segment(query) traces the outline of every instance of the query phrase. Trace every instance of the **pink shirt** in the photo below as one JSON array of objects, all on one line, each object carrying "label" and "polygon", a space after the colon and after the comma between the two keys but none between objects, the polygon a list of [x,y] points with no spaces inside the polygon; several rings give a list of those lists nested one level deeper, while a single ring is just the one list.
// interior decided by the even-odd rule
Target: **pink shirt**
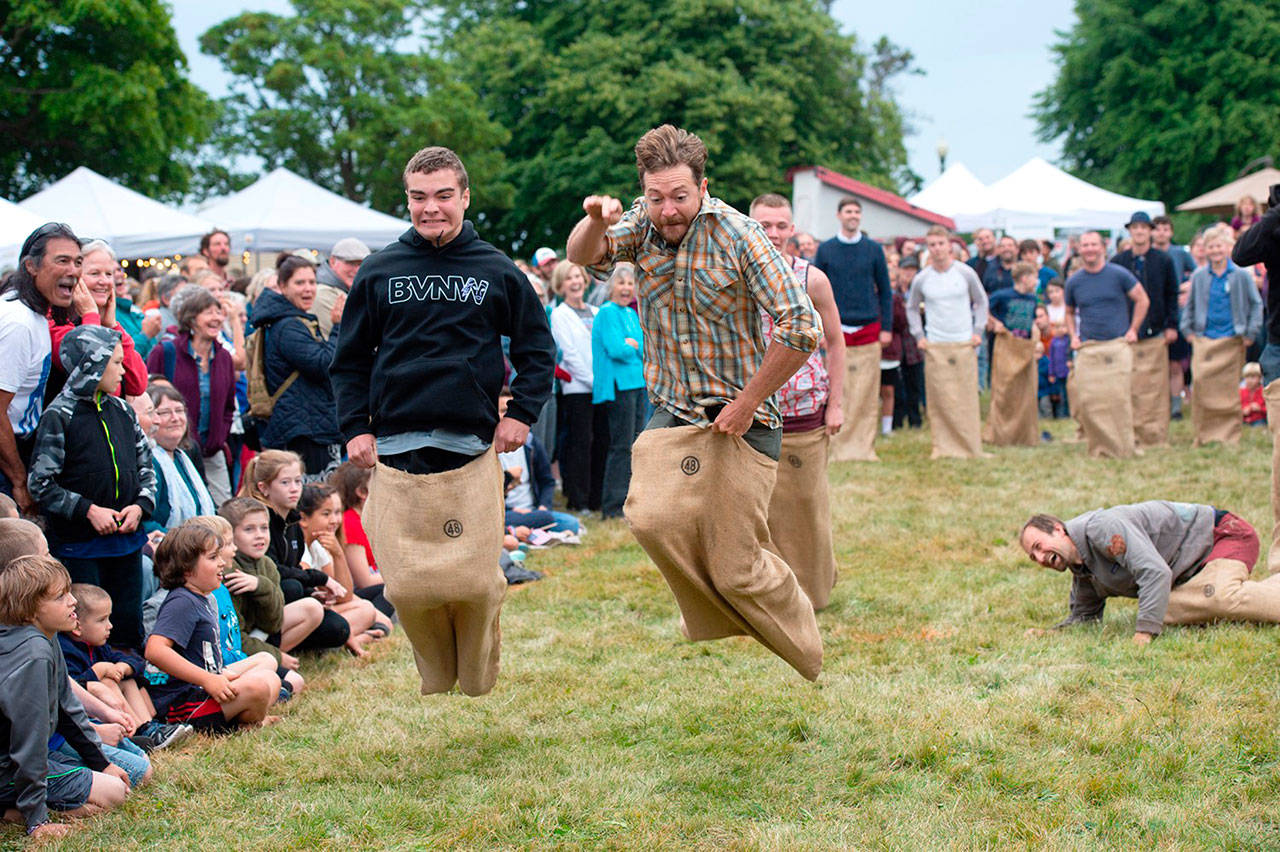
[{"label": "pink shirt", "polygon": [[[784,419],[811,416],[821,411],[825,405],[829,394],[829,379],[825,363],[825,348],[820,346],[811,353],[803,365],[777,393],[778,406]],[[793,258],[792,268],[801,283],[807,285],[809,263],[801,258]],[[772,318],[762,311],[763,333],[766,340],[771,339],[773,324]]]}]

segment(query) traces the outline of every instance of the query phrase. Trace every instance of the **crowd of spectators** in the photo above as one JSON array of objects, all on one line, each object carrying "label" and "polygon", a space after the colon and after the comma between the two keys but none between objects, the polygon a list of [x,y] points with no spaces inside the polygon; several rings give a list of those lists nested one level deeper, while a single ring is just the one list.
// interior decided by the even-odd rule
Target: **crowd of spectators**
[{"label": "crowd of spectators", "polygon": [[[299,652],[343,648],[358,657],[393,630],[394,616],[361,517],[372,473],[345,460],[329,375],[347,295],[369,250],[357,239],[342,239],[318,266],[311,251],[286,252],[252,278],[230,266],[230,238],[216,230],[170,272],[148,269],[134,281],[104,241],[82,241],[67,225],[50,223],[31,234],[0,290],[0,489],[8,517],[0,526],[0,667],[45,659],[47,674],[0,688],[10,745],[5,805],[35,833],[56,833],[47,808],[85,814],[111,808],[151,775],[147,753],[199,731],[214,733],[272,722],[272,707],[304,689]],[[557,389],[523,447],[500,455],[506,498],[506,540],[496,559],[512,585],[541,578],[525,561],[527,552],[580,541],[587,517],[620,518],[631,475],[631,445],[653,411],[645,393],[645,344],[636,309],[636,275],[625,263],[601,281],[546,246],[520,265],[545,306],[556,347]],[[1007,333],[1036,342],[1041,417],[1068,417],[1072,403],[1066,382],[1081,333],[1076,307],[1082,276],[1098,275],[1087,240],[1035,241],[981,229],[973,241],[902,238],[880,244],[891,292],[892,326],[881,329],[880,431],[920,427],[927,405],[922,347],[929,319],[912,296],[933,251],[950,251],[985,297],[987,339],[979,345],[979,382],[988,383],[991,334]],[[1230,221],[1197,234],[1186,250],[1172,245],[1172,222],[1135,216],[1109,261],[1148,289],[1169,283],[1173,321],[1150,332],[1169,335],[1169,407],[1176,419],[1186,394],[1195,394],[1189,340],[1235,335],[1260,348],[1263,267],[1238,268],[1229,260],[1233,241],[1258,222],[1259,206],[1249,198]],[[1248,363],[1239,379],[1242,421],[1266,422],[1258,364]],[[796,234],[786,249],[811,260],[821,247],[810,234]]]}]

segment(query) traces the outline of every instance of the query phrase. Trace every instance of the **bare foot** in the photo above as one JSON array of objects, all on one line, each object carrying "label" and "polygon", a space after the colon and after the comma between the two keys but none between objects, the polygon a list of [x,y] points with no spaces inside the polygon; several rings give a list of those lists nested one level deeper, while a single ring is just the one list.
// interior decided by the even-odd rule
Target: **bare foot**
[{"label": "bare foot", "polygon": [[368,644],[375,639],[370,635],[363,632],[359,634],[351,636],[345,644],[345,646],[352,655],[358,658],[366,657],[368,653],[365,649]]},{"label": "bare foot", "polygon": [[258,723],[258,727],[266,727],[274,724],[282,720],[282,716],[278,715],[267,715]]}]

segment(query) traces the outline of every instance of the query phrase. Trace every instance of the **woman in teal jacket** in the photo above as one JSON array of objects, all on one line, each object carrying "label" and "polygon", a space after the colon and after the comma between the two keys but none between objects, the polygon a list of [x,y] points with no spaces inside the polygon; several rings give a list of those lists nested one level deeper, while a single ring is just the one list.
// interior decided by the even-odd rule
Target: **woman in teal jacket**
[{"label": "woman in teal jacket", "polygon": [[593,404],[606,404],[610,441],[604,476],[602,499],[602,514],[605,518],[621,517],[631,474],[631,445],[644,426],[645,409],[644,391],[643,336],[637,313],[631,306],[635,290],[634,272],[629,264],[620,264],[613,273],[609,301],[601,307],[593,325],[592,340],[594,374]]}]

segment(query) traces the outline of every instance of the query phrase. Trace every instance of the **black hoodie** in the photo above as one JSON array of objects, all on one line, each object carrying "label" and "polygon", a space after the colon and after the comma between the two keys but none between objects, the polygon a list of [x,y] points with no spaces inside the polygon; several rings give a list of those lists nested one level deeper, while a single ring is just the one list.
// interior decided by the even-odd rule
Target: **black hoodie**
[{"label": "black hoodie", "polygon": [[396,242],[369,256],[362,264],[347,301],[331,371],[341,433],[347,439],[370,432],[378,437],[439,428],[473,435],[489,443],[498,422],[497,399],[506,373],[500,337],[510,337],[510,358],[516,374],[511,383],[513,398],[506,415],[532,426],[549,395],[554,367],[554,346],[544,309],[526,276],[499,250],[479,238],[468,220],[455,240],[437,248],[411,228]]}]

